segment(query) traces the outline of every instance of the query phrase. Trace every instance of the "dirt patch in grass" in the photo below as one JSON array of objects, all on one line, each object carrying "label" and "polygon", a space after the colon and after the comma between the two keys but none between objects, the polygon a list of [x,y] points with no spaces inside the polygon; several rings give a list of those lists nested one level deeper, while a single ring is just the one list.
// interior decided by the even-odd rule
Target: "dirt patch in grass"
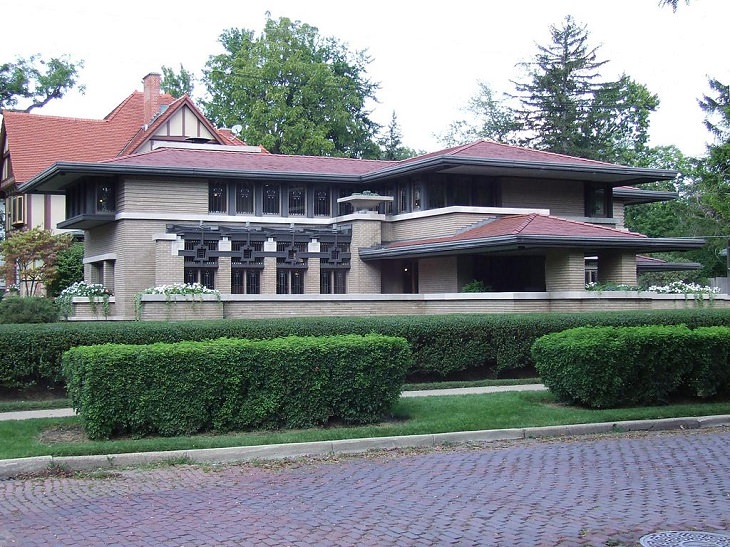
[{"label": "dirt patch in grass", "polygon": [[40,433],[38,437],[39,442],[46,444],[81,442],[88,441],[89,439],[85,433],[82,426],[77,424],[77,425],[60,426],[47,429]]}]

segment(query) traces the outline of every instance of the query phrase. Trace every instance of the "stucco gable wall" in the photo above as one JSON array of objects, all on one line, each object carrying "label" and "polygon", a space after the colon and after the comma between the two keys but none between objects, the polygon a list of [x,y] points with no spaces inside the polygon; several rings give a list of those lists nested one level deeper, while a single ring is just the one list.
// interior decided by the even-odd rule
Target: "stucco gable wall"
[{"label": "stucco gable wall", "polygon": [[503,179],[501,185],[502,207],[516,207],[549,209],[551,215],[557,216],[580,217],[584,216],[585,209],[584,204],[584,183],[579,181],[532,180],[528,179]]},{"label": "stucco gable wall", "polygon": [[196,114],[185,105],[176,112],[156,130],[142,146],[136,149],[136,153],[151,151],[156,137],[161,140],[171,137],[199,138],[216,140],[216,138],[208,129]]}]

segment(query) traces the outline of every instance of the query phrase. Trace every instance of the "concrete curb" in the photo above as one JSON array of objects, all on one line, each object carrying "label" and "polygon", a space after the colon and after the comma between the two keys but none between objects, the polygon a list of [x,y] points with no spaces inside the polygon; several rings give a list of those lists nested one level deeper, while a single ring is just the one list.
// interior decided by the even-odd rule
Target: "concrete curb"
[{"label": "concrete curb", "polygon": [[616,432],[647,431],[660,431],[684,429],[702,429],[718,427],[730,427],[730,415],[710,416],[628,421],[524,428],[456,432],[436,434],[384,437],[300,443],[189,450],[64,457],[48,456],[0,460],[0,480],[24,474],[40,473],[55,465],[73,471],[120,468],[170,461],[183,458],[195,463],[218,463],[281,459],[312,456],[325,456],[362,453],[372,450],[425,447],[472,442],[488,442],[537,438],[584,435]]}]

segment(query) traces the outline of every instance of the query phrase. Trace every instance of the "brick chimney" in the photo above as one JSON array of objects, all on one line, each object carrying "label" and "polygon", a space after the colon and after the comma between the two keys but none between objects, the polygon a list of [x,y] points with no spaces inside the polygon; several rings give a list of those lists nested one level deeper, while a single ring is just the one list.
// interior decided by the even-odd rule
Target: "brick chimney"
[{"label": "brick chimney", "polygon": [[148,123],[160,112],[160,99],[161,75],[158,73],[150,73],[143,78],[144,90],[144,123]]}]

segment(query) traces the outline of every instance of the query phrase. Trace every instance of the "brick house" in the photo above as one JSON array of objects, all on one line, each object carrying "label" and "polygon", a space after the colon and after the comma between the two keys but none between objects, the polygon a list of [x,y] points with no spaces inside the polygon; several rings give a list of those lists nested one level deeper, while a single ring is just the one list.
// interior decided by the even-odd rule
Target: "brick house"
[{"label": "brick house", "polygon": [[[105,284],[114,294],[113,317],[133,319],[135,295],[149,287],[182,282],[198,282],[221,291],[223,303],[213,317],[382,313],[428,313],[494,311],[543,311],[551,309],[606,309],[607,304],[584,292],[587,271],[599,281],[636,285],[637,270],[657,262],[636,257],[642,253],[698,248],[703,240],[647,237],[624,229],[624,205],[670,199],[673,193],[641,190],[641,184],[674,179],[674,171],[629,167],[481,141],[399,161],[277,155],[243,143],[212,127],[187,97],[171,102],[147,81],[144,88],[168,108],[162,112],[136,93],[129,97],[156,115],[116,142],[121,145],[92,157],[58,151],[28,170],[17,168],[13,117],[6,121],[2,135],[15,177],[4,177],[3,185],[32,203],[65,199],[65,213],[57,228],[85,231],[85,280]],[[477,281],[490,290],[477,296],[460,292],[466,284]],[[647,305],[629,297],[620,309]],[[153,309],[154,298],[144,296],[145,308]],[[124,102],[105,121],[123,109]]]}]

